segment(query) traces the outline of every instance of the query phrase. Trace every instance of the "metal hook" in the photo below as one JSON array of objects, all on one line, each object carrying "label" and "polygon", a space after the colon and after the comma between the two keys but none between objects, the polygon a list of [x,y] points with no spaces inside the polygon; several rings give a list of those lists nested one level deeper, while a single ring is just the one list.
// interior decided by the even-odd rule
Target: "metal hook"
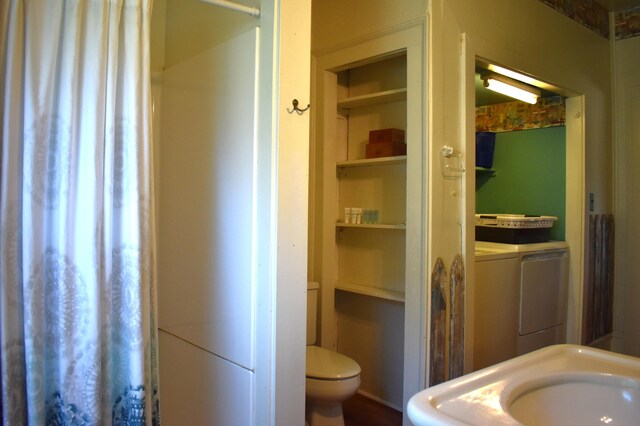
[{"label": "metal hook", "polygon": [[292,102],[293,108],[291,109],[287,109],[287,112],[290,114],[294,113],[292,112],[296,112],[300,115],[301,115],[310,108],[310,104],[308,104],[306,108],[302,109],[298,107],[299,103],[300,102],[296,99],[293,99]]}]

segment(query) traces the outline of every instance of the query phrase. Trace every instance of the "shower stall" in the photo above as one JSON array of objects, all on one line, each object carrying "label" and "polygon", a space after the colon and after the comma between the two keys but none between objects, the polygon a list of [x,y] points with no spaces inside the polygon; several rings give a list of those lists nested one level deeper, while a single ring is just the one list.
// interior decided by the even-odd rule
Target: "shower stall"
[{"label": "shower stall", "polygon": [[[287,204],[306,204],[306,165],[308,161],[308,115],[288,114],[285,107],[294,98],[308,100],[309,84],[308,73],[310,2],[269,1],[236,3],[220,0],[169,0],[157,2],[154,13],[152,51],[156,163],[159,337],[162,420],[168,424],[264,424],[266,418],[274,425],[302,421],[304,414],[304,321],[306,302],[306,224]],[[290,57],[297,57],[296,76],[286,78],[287,71],[275,72],[278,66],[283,69]],[[284,56],[285,49],[294,49],[297,54]]]}]

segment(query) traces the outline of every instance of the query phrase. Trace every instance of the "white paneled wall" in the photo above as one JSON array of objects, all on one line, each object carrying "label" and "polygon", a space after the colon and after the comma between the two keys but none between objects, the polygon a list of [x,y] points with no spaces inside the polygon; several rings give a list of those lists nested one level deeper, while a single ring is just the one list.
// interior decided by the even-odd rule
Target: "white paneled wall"
[{"label": "white paneled wall", "polygon": [[[160,159],[157,187],[159,200],[158,219],[159,319],[161,332],[160,351],[163,421],[168,417],[167,424],[248,424],[255,342],[253,262],[254,167],[255,131],[257,29],[253,29],[201,54],[165,70],[162,80],[162,101]],[[222,412],[247,414],[246,418],[223,419]]]},{"label": "white paneled wall", "polygon": [[396,302],[362,296],[346,292],[339,292],[336,296],[336,312],[338,351],[356,360],[362,369],[360,392],[367,396],[400,410],[403,406],[403,371],[404,325],[404,304]]},{"label": "white paneled wall", "polygon": [[252,376],[251,372],[205,351],[167,333],[159,331],[159,342],[161,353],[161,417],[163,425],[249,425],[251,415],[249,394]]}]

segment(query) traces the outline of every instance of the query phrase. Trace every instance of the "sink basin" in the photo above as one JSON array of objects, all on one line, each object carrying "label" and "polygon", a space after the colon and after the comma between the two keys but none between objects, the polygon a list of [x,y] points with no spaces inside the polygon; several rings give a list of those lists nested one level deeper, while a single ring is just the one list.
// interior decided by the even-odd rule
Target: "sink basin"
[{"label": "sink basin", "polygon": [[601,350],[575,345],[553,345],[427,389],[413,396],[408,403],[408,416],[414,425],[528,425],[637,425],[640,418],[640,359]]},{"label": "sink basin", "polygon": [[[548,375],[533,381],[513,393],[513,400],[507,402],[508,412],[517,420],[525,425],[578,424],[582,425],[606,423],[621,424],[632,424],[630,418],[636,425],[640,418],[640,384],[637,380],[622,376],[592,373],[566,373]],[[541,405],[546,410],[540,410]]]}]

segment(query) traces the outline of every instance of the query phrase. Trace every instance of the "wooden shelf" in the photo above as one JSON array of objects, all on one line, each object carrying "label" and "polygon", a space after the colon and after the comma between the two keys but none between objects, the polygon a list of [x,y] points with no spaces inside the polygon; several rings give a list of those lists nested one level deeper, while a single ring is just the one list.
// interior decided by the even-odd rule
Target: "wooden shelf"
[{"label": "wooden shelf", "polygon": [[491,176],[495,175],[496,170],[487,168],[480,167],[476,167],[476,175],[491,175]]},{"label": "wooden shelf", "polygon": [[368,286],[345,283],[336,283],[335,288],[337,290],[383,299],[403,303],[405,302],[405,296],[403,292],[382,289]]},{"label": "wooden shelf", "polygon": [[336,165],[337,168],[355,167],[378,166],[385,165],[406,164],[407,156],[403,155],[404,156],[382,157],[378,158],[362,159],[337,162]]},{"label": "wooden shelf", "polygon": [[337,228],[360,228],[379,229],[402,230],[406,230],[406,224],[402,223],[403,224],[382,224],[378,223],[372,224],[350,224],[340,222],[335,224]]},{"label": "wooden shelf", "polygon": [[401,89],[396,89],[359,96],[350,97],[337,101],[337,107],[341,109],[348,109],[368,106],[386,103],[395,101],[406,100],[407,96],[407,88],[399,88]]}]

